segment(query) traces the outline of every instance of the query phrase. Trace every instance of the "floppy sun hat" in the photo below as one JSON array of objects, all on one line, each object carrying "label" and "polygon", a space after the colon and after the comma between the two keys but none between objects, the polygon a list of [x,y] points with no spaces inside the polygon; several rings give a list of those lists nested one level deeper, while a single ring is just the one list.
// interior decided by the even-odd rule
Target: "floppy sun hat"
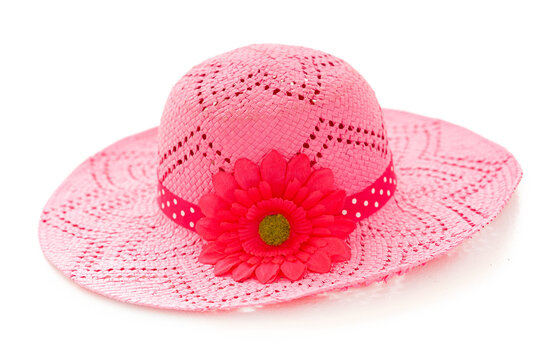
[{"label": "floppy sun hat", "polygon": [[441,255],[476,233],[499,213],[516,188],[522,174],[519,164],[506,149],[468,130],[443,121],[400,111],[381,109],[371,87],[349,64],[331,55],[307,48],[278,45],[251,45],[220,55],[195,66],[172,88],[159,127],[123,139],[86,160],[59,187],[44,208],[39,228],[40,245],[48,260],[70,278],[87,289],[121,301],[161,308],[198,311],[226,309],[283,302],[321,292],[368,284],[409,270]]}]

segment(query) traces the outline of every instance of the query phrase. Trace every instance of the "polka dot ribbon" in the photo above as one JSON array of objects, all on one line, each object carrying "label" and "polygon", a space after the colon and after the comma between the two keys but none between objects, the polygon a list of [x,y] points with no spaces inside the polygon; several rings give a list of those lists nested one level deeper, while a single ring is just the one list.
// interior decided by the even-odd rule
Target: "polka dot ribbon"
[{"label": "polka dot ribbon", "polygon": [[202,212],[197,205],[182,199],[171,192],[159,181],[158,188],[158,203],[163,213],[176,223],[190,230],[195,230],[195,225],[199,219],[203,216]]},{"label": "polka dot ribbon", "polygon": [[346,197],[344,208],[342,214],[354,220],[361,220],[369,216],[378,211],[381,207],[385,205],[389,199],[393,196],[397,185],[396,177],[394,170],[393,162],[391,161],[389,165],[382,175],[373,183],[362,191]]},{"label": "polka dot ribbon", "polygon": [[[371,215],[381,209],[393,195],[396,189],[397,182],[392,161],[382,175],[373,183],[362,191],[346,197],[342,215],[358,221],[363,219]],[[173,221],[179,225],[190,230],[195,231],[195,224],[203,215],[199,206],[183,199],[175,195],[159,182],[158,185],[158,204],[163,213]]]}]

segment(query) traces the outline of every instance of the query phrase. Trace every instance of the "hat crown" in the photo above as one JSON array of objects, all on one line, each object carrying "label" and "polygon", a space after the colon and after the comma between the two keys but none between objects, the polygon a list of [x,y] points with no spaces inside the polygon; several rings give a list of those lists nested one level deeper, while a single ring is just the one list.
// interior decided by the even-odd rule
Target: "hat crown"
[{"label": "hat crown", "polygon": [[211,190],[213,174],[221,170],[232,171],[236,160],[246,157],[258,164],[265,154],[275,148],[288,159],[300,152],[307,154],[314,168],[330,168],[334,173],[336,185],[350,193],[360,191],[380,176],[388,165],[391,157],[380,107],[373,91],[361,75],[343,60],[316,50],[300,47],[267,44],[243,47],[210,59],[194,67],[173,87],[164,110],[159,130],[158,147],[159,154],[158,177],[160,182],[172,192],[188,201],[196,203],[201,195]]}]

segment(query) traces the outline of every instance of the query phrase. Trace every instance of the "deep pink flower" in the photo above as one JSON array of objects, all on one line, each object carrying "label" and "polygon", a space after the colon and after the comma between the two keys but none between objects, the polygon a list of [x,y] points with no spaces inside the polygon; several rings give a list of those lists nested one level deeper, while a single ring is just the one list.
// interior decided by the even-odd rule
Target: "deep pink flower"
[{"label": "deep pink flower", "polygon": [[346,194],[344,190],[335,189],[333,173],[330,169],[320,169],[312,171],[308,157],[303,154],[296,155],[288,162],[274,149],[264,157],[259,167],[248,159],[239,159],[234,165],[234,173],[220,172],[213,176],[214,192],[203,195],[198,203],[204,215],[197,223],[196,230],[201,237],[207,241],[199,257],[200,262],[214,265],[215,275],[230,275],[238,282],[254,277],[262,283],[270,283],[282,275],[292,281],[298,280],[308,271],[319,273],[330,272],[331,263],[350,259],[350,250],[344,240],[355,229],[355,223],[341,214]]}]

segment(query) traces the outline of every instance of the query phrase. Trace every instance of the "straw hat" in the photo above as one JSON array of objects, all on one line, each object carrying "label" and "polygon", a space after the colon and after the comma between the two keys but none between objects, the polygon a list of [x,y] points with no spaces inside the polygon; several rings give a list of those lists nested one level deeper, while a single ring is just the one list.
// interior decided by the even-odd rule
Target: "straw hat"
[{"label": "straw hat", "polygon": [[517,186],[522,174],[519,164],[506,149],[470,131],[446,122],[400,111],[381,109],[371,87],[349,64],[329,54],[307,48],[277,45],[253,45],[222,54],[192,68],[171,90],[159,127],[125,138],[94,155],[79,166],[54,193],[43,212],[38,232],[43,252],[50,262],[78,284],[105,296],[132,303],[170,309],[201,311],[276,303],[330,290],[369,284],[405,272],[444,253],[474,235],[500,212]]}]

